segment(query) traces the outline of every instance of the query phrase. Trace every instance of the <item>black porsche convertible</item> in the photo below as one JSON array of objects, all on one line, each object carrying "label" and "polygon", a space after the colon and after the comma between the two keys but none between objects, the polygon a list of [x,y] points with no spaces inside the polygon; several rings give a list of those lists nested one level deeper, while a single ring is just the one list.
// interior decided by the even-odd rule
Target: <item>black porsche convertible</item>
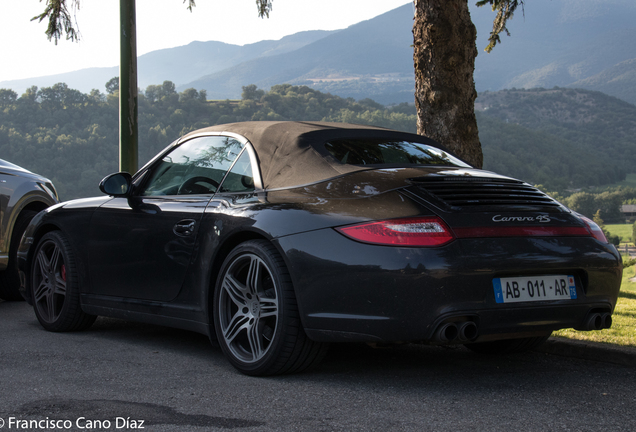
[{"label": "black porsche convertible", "polygon": [[231,364],[241,372],[256,376],[298,372],[318,363],[331,342],[462,344],[475,351],[492,353],[527,350],[539,345],[556,329],[599,330],[610,326],[623,272],[620,256],[593,221],[573,212],[527,183],[472,167],[426,137],[374,127],[317,122],[248,122],[215,126],[195,131],[178,139],[135,174],[117,173],[106,177],[99,186],[106,196],[60,203],[38,214],[27,229],[18,254],[23,284],[21,293],[33,305],[39,323],[50,332],[87,329],[99,315],[171,326],[203,333],[218,343]]}]

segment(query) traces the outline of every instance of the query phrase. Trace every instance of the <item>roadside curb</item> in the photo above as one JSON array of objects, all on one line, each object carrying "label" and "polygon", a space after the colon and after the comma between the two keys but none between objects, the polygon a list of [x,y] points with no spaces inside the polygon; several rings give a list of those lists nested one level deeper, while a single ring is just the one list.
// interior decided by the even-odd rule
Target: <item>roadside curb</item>
[{"label": "roadside curb", "polygon": [[560,356],[573,357],[589,360],[622,365],[636,368],[636,348],[616,346],[616,345],[593,342],[575,340],[564,338],[551,337],[541,346],[536,349],[536,351]]}]

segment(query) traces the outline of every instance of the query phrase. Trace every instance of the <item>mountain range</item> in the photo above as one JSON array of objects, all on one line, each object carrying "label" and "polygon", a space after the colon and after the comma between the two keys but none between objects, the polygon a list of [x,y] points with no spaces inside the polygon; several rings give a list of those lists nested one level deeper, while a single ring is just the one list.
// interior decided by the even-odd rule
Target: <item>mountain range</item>
[{"label": "mountain range", "polygon": [[[294,34],[277,41],[266,41],[240,46],[215,41],[193,42],[184,46],[151,52],[138,58],[139,88],[169,80],[175,83],[180,91],[188,88],[205,89],[209,99],[239,99],[244,85],[253,84],[266,90],[274,84],[287,83],[308,85],[318,90],[356,99],[370,98],[384,104],[412,102],[414,84],[412,50],[413,5],[410,3],[379,16],[338,31],[313,31]],[[478,92],[499,90],[508,88],[571,87],[598,90],[636,105],[636,19],[636,3],[632,0],[532,0],[525,3],[524,10],[516,13],[509,25],[511,37],[502,35],[502,41],[491,54],[484,53],[494,14],[489,8],[471,6],[471,15],[478,31],[477,45],[479,50],[474,77]],[[85,93],[94,88],[102,89],[107,80],[118,74],[118,67],[85,69],[63,74],[0,82],[0,88],[11,88],[20,93],[32,85],[43,87],[62,82]]]}]

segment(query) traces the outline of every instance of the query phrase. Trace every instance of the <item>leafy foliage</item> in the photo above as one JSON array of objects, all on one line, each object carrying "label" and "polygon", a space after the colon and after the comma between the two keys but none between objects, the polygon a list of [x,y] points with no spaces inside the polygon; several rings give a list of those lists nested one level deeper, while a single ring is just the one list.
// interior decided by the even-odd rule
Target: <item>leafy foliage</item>
[{"label": "leafy foliage", "polygon": [[541,184],[549,191],[559,191],[614,183],[623,179],[626,170],[605,154],[602,147],[590,149],[582,149],[568,139],[545,132],[541,129],[534,130],[517,124],[511,124],[480,112],[476,113],[480,134],[480,138],[484,155],[484,168],[496,172],[518,178],[533,184]]},{"label": "leafy foliage", "polygon": [[105,89],[106,87],[107,94],[113,94],[117,91],[119,90],[119,77],[112,77],[105,85]]},{"label": "leafy foliage", "polygon": [[[45,32],[49,41],[53,39],[56,45],[59,39],[65,34],[67,39],[73,41],[78,41],[80,38],[80,34],[77,28],[77,24],[72,17],[65,0],[47,0],[44,12],[32,18],[32,21],[37,20],[39,23],[48,18],[47,30]],[[69,0],[73,11],[73,17],[75,14],[75,10],[78,10],[80,6],[80,0]]]},{"label": "leafy foliage", "polygon": [[[0,157],[53,179],[63,200],[98,194],[97,183],[106,175],[117,170],[118,154],[118,90],[113,79],[106,84],[107,95],[95,89],[87,95],[60,83],[44,88],[31,87],[19,97],[13,90],[0,89]],[[148,86],[139,96],[139,161],[147,161],[177,137],[196,129],[220,123],[254,120],[292,120],[325,121],[371,124],[414,133],[416,129],[415,106],[406,103],[387,108],[368,98],[357,101],[321,92],[306,86],[276,85],[266,92],[253,85],[243,86],[243,100],[208,101],[205,91],[192,88],[177,92],[174,83],[166,81],[161,84]],[[602,218],[609,222],[621,220],[619,205],[630,199],[636,199],[636,189],[627,187],[595,194],[581,190],[568,196],[564,189],[612,183],[621,177],[622,171],[617,168],[624,157],[609,158],[613,143],[596,136],[595,145],[587,150],[563,137],[541,131],[541,122],[537,120],[532,129],[523,125],[506,123],[488,110],[477,115],[485,160],[485,168],[535,184],[543,185],[556,199],[591,218],[600,208]],[[608,108],[607,117],[622,115]],[[605,135],[615,133],[605,129]]]},{"label": "leafy foliage", "polygon": [[486,52],[490,53],[497,44],[502,42],[499,36],[500,32],[504,32],[510,37],[510,33],[507,28],[507,24],[520,4],[523,10],[524,0],[481,0],[476,3],[477,6],[491,5],[493,11],[498,11],[493,23],[493,28],[488,39],[489,43],[485,50]]},{"label": "leafy foliage", "polygon": [[636,197],[636,188],[617,188],[617,189],[605,191],[598,193],[585,192],[583,191],[574,193],[566,198],[559,200],[573,210],[578,212],[590,218],[594,218],[598,216],[601,220],[614,223],[624,222],[624,217],[621,212],[621,206],[624,202]]},{"label": "leafy foliage", "polygon": [[[117,170],[118,154],[118,91],[112,80],[107,83],[108,95],[93,89],[88,95],[72,89],[62,82],[45,88],[30,87],[20,98],[13,90],[0,89],[0,155],[5,159],[48,177],[55,183],[62,200],[99,194],[97,184],[106,175]],[[253,120],[303,120],[345,122],[376,125],[415,132],[415,115],[402,106],[394,111],[387,109],[371,100],[357,102],[313,90],[306,86],[277,85],[268,92],[246,85],[246,97],[239,101],[207,101],[206,91],[192,88],[177,93],[174,83],[166,81],[159,85],[149,85],[139,98],[139,161],[148,160],[176,138],[193,130],[216,124]]]},{"label": "leafy foliage", "polygon": [[609,242],[617,246],[620,245],[622,238],[621,236],[611,234],[606,228],[603,220],[601,216],[601,211],[600,209],[593,215],[593,220],[601,229],[603,233]]},{"label": "leafy foliage", "polygon": [[[633,138],[636,134],[636,106],[598,92],[576,89],[553,88],[555,89],[509,90],[481,93],[476,102],[476,108],[481,112],[480,127],[483,133],[482,123],[495,119],[517,128],[517,138],[538,141],[533,145],[523,147],[549,153],[553,161],[559,160],[559,164],[551,163],[550,176],[568,179],[569,183],[545,184],[550,188],[560,190],[611,184],[624,179],[626,173],[633,172],[636,165],[636,154],[633,150]],[[512,152],[522,151],[510,144],[503,144],[505,151]],[[544,183],[544,178],[532,178],[537,183]],[[486,141],[482,132],[482,142]],[[500,131],[506,129],[500,125]]]}]

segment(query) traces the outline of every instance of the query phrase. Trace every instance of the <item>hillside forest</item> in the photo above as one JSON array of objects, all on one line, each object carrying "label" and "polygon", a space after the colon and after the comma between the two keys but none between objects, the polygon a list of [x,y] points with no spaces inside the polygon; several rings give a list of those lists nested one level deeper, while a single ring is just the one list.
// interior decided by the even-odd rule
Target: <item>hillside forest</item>
[{"label": "hillside forest", "polygon": [[[621,202],[636,199],[636,190],[627,188],[591,193],[592,188],[621,181],[627,173],[636,172],[636,153],[627,150],[636,135],[636,106],[596,92],[556,88],[549,91],[542,89],[505,91],[481,94],[477,101],[479,131],[484,154],[484,168],[540,185],[567,205],[591,217],[600,209],[603,220],[610,222],[620,218],[619,207]],[[96,89],[86,94],[61,83],[41,88],[33,86],[20,96],[12,90],[0,88],[0,157],[50,178],[55,184],[62,200],[99,195],[98,183],[105,175],[118,170],[118,91],[115,80],[109,80],[105,94]],[[276,85],[266,92],[253,85],[244,86],[241,100],[207,100],[206,91],[192,88],[177,93],[174,82],[166,81],[158,85],[149,85],[139,95],[139,160],[142,164],[183,134],[211,125],[250,120],[294,120],[343,122],[375,125],[416,133],[415,108],[407,103],[386,107],[370,99],[355,100],[317,91],[308,86]]]}]

